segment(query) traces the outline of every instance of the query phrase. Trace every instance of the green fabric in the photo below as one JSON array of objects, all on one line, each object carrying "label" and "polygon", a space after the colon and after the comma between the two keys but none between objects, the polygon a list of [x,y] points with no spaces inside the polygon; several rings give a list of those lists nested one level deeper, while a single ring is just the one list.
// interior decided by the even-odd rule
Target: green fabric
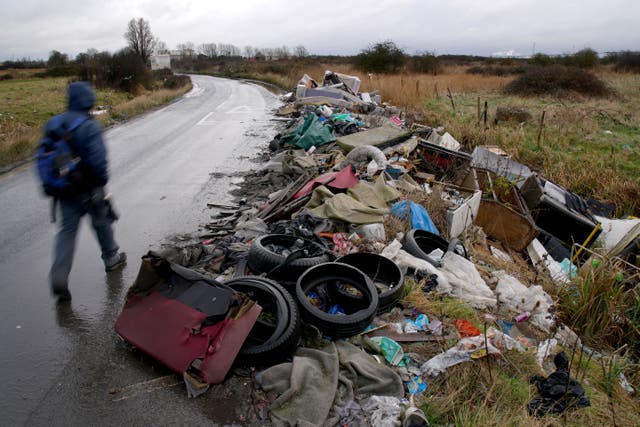
[{"label": "green fabric", "polygon": [[403,397],[404,389],[400,376],[389,367],[380,363],[368,353],[348,342],[342,340],[326,345],[323,349],[298,348],[292,362],[273,366],[258,374],[256,378],[264,391],[278,393],[279,397],[269,407],[271,420],[276,426],[336,425],[338,419],[326,420],[333,405],[343,406],[357,395],[390,396]]},{"label": "green fabric", "polygon": [[342,193],[334,195],[330,190],[322,185],[314,190],[311,199],[305,206],[310,209],[312,214],[319,217],[342,221],[354,224],[361,224],[378,223],[383,222],[383,215],[389,212],[389,208],[377,208],[368,206],[346,194]]},{"label": "green fabric", "polygon": [[271,420],[276,425],[290,426],[305,425],[321,425],[329,414],[338,387],[339,367],[338,351],[332,343],[322,349],[298,348],[292,363],[286,363],[269,368],[262,373],[262,387],[266,392],[273,391],[281,394],[269,407]]},{"label": "green fabric", "polygon": [[347,191],[348,195],[367,206],[374,208],[387,209],[389,203],[398,199],[401,195],[399,192],[386,184],[381,174],[373,184],[365,181],[361,181]]},{"label": "green fabric", "polygon": [[284,145],[295,146],[307,150],[313,146],[320,146],[335,141],[336,139],[329,127],[322,124],[314,113],[309,113],[305,118],[304,122],[289,134],[282,137],[281,141]]},{"label": "green fabric", "polygon": [[381,176],[373,183],[362,181],[348,190],[346,194],[342,193],[334,195],[326,186],[320,186],[315,189],[309,201],[305,207],[318,217],[344,221],[357,225],[383,222],[383,216],[389,212],[388,204],[400,197],[400,193],[385,183]]}]

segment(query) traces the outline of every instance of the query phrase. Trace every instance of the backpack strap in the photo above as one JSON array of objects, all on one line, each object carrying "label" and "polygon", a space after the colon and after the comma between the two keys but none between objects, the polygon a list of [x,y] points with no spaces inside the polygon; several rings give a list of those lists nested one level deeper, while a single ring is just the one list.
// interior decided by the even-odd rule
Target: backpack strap
[{"label": "backpack strap", "polygon": [[86,116],[79,117],[74,120],[67,129],[65,125],[65,132],[63,138],[66,140],[74,154],[77,154],[77,148],[75,143],[72,139],[72,133],[86,121],[90,119],[88,115]]}]

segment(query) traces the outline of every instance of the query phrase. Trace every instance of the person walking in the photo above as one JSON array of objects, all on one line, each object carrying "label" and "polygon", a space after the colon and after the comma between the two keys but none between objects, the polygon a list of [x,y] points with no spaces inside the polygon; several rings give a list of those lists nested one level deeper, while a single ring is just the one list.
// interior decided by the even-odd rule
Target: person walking
[{"label": "person walking", "polygon": [[95,102],[95,94],[90,84],[86,82],[73,82],[68,87],[68,110],[50,119],[45,126],[45,135],[56,131],[60,125],[70,133],[68,140],[72,150],[79,159],[78,168],[79,173],[78,184],[70,195],[55,196],[52,215],[55,220],[56,204],[60,206],[61,222],[55,239],[52,264],[49,275],[52,293],[59,301],[67,301],[71,299],[68,283],[68,277],[71,270],[80,220],[85,214],[89,214],[93,230],[100,245],[105,271],[109,272],[124,266],[126,262],[126,254],[119,251],[119,247],[114,238],[112,223],[117,219],[104,188],[108,181],[108,165],[105,146],[103,141],[101,124],[91,118],[90,111]]}]

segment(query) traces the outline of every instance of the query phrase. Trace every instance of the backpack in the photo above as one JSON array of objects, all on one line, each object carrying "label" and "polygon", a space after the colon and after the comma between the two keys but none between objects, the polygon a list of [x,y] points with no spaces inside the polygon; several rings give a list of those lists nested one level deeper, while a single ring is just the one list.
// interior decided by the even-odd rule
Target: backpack
[{"label": "backpack", "polygon": [[68,126],[62,115],[57,115],[50,120],[45,127],[45,132],[39,143],[36,153],[36,168],[45,194],[57,198],[69,197],[79,194],[85,185],[82,174],[81,163],[74,141],[74,131],[90,117],[79,117]]}]

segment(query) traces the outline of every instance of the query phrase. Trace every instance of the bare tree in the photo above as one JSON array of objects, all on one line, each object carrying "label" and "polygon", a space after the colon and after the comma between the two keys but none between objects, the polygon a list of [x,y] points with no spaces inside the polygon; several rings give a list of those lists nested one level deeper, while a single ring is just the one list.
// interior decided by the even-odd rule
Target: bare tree
[{"label": "bare tree", "polygon": [[177,49],[180,53],[180,54],[183,58],[188,57],[193,57],[195,53],[194,43],[190,42],[186,42],[177,45]]},{"label": "bare tree", "polygon": [[154,53],[157,54],[168,54],[169,50],[167,44],[163,41],[156,39],[154,49]]},{"label": "bare tree", "polygon": [[235,46],[232,44],[225,44],[221,43],[219,44],[218,45],[218,49],[220,56],[227,56],[227,57],[239,55],[240,49]]},{"label": "bare tree", "polygon": [[203,43],[205,44],[201,44],[198,48],[198,52],[210,58],[214,58],[218,56],[218,52],[217,45],[214,43]]},{"label": "bare tree", "polygon": [[248,58],[253,58],[256,52],[256,51],[252,46],[248,45],[244,47],[245,57]]},{"label": "bare tree", "polygon": [[300,58],[307,57],[309,54],[306,48],[302,45],[295,46],[293,56]]},{"label": "bare tree", "polygon": [[276,56],[275,50],[272,48],[266,48],[262,49],[262,51],[263,54],[265,59],[268,60],[273,60]]},{"label": "bare tree", "polygon": [[285,45],[282,46],[282,47],[278,49],[278,55],[279,59],[287,59],[290,57],[290,53],[289,48]]},{"label": "bare tree", "polygon": [[149,22],[142,18],[137,19],[133,18],[128,23],[127,31],[123,34],[128,43],[129,47],[147,63],[152,52],[156,41],[151,31]]}]

